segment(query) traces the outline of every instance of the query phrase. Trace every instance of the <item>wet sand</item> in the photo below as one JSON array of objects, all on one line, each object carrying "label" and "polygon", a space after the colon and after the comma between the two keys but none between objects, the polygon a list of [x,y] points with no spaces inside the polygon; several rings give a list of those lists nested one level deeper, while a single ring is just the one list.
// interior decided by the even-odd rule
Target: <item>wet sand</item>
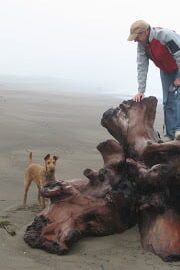
[{"label": "wet sand", "polygon": [[[10,229],[15,230],[17,234],[13,237],[0,227],[0,269],[24,269],[36,269],[40,270],[53,269],[57,269],[110,270],[127,270],[143,270],[160,269],[167,270],[172,269],[174,270],[179,269],[180,263],[165,263],[158,257],[150,253],[146,253],[142,250],[139,239],[139,235],[137,226],[123,233],[105,237],[92,237],[80,240],[73,248],[68,255],[62,256],[53,255],[37,249],[31,249],[23,240],[24,232],[28,224],[32,222],[35,216],[39,211],[37,203],[37,191],[34,185],[31,187],[28,198],[28,208],[21,207],[23,195],[23,176],[28,163],[28,151],[33,151],[33,161],[43,164],[43,156],[49,153],[54,154],[59,156],[56,172],[57,179],[67,179],[83,177],[83,170],[86,168],[98,169],[102,167],[103,163],[100,155],[96,148],[99,143],[112,137],[100,124],[100,122],[103,112],[111,107],[116,107],[122,101],[114,97],[101,95],[73,93],[53,93],[49,92],[5,90],[1,89],[0,94],[0,121],[1,125],[0,134],[0,220],[7,220],[11,222]],[[162,134],[162,107],[158,106],[156,122],[155,126]]]}]

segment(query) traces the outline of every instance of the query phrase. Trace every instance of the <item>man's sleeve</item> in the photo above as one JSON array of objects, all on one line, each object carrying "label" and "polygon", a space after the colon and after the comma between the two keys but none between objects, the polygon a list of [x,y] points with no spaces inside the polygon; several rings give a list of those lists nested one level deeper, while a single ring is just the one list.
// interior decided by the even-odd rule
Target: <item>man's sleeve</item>
[{"label": "man's sleeve", "polygon": [[146,83],[148,70],[149,64],[149,59],[146,54],[144,47],[139,43],[138,42],[137,53],[137,68],[138,86],[138,90],[140,93],[144,93],[146,88]]}]

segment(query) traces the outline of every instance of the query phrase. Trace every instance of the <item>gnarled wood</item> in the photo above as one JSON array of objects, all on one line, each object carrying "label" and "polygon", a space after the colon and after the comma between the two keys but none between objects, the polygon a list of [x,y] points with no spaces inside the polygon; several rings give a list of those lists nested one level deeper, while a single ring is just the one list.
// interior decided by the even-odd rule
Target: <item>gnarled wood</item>
[{"label": "gnarled wood", "polygon": [[[89,235],[99,236],[112,234],[116,232],[121,232],[135,224],[136,220],[135,209],[135,202],[131,193],[132,192],[131,183],[125,178],[123,179],[119,176],[115,183],[112,179],[115,179],[114,175],[118,173],[120,176],[120,171],[124,164],[119,163],[111,166],[106,169],[100,170],[99,173],[91,171],[84,171],[90,180],[81,190],[76,189],[72,181],[59,181],[47,184],[42,190],[42,195],[51,199],[51,205],[43,211],[40,214],[27,229],[24,238],[27,243],[32,247],[41,248],[52,253],[63,254],[67,253],[67,252],[74,242],[83,237]],[[122,187],[118,184],[122,182]],[[128,184],[128,188],[125,186]],[[117,191],[117,185],[119,189]]]},{"label": "gnarled wood", "polygon": [[153,127],[156,113],[157,99],[154,97],[148,97],[137,103],[131,100],[122,102],[116,109],[111,108],[104,113],[101,122],[116,140],[108,140],[99,144],[97,148],[102,156],[105,165],[100,170],[96,171],[87,168],[84,172],[85,178],[54,182],[44,186],[41,192],[44,197],[50,198],[51,202],[50,206],[45,209],[36,217],[34,221],[27,229],[25,233],[24,239],[30,246],[43,249],[47,251],[59,254],[67,253],[74,242],[83,237],[89,235],[101,236],[123,231],[132,226],[138,222],[142,246],[145,250],[153,252],[166,261],[180,260],[180,141],[175,141],[168,143],[163,143],[158,134]]}]

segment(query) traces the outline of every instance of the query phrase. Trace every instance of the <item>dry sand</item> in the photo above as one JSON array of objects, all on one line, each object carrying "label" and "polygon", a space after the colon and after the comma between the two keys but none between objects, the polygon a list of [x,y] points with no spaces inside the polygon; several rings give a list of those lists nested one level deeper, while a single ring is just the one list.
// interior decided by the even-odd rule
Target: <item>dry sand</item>
[{"label": "dry sand", "polygon": [[[112,137],[100,124],[101,117],[104,111],[111,107],[115,107],[120,103],[119,99],[108,96],[61,93],[56,94],[31,91],[10,91],[1,90],[0,97],[0,121],[1,125],[0,136],[0,220],[9,220],[12,224],[11,229],[16,230],[16,236],[11,236],[4,230],[0,228],[0,269],[6,270],[13,269],[19,270],[34,269],[42,270],[51,269],[63,269],[119,270],[137,270],[149,270],[153,269],[174,270],[179,269],[180,263],[165,263],[158,257],[150,253],[145,253],[142,249],[140,244],[138,231],[137,227],[131,229],[122,234],[117,234],[105,237],[95,237],[83,239],[76,244],[68,255],[62,256],[53,255],[37,249],[32,249],[23,242],[24,231],[28,224],[32,222],[36,214],[39,210],[36,199],[37,195],[36,187],[32,186],[28,198],[28,206],[25,210],[21,206],[23,194],[23,175],[28,163],[28,150],[33,151],[33,160],[40,163],[43,163],[43,157],[48,153],[57,154],[60,158],[57,164],[57,179],[69,179],[83,176],[82,172],[86,168],[98,169],[102,167],[102,162],[101,157],[96,148],[99,143]],[[161,108],[157,113],[156,127],[162,133],[162,113]]]}]

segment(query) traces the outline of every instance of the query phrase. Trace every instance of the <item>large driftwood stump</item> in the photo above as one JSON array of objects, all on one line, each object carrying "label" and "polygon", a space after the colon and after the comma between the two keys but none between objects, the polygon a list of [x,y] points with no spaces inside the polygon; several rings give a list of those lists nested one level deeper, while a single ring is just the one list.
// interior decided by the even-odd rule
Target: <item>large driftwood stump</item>
[{"label": "large driftwood stump", "polygon": [[53,253],[62,254],[66,254],[74,242],[85,236],[102,236],[116,233],[120,233],[138,223],[141,238],[142,246],[145,250],[153,252],[166,261],[180,260],[180,141],[173,141],[169,143],[162,143],[157,132],[153,128],[156,112],[157,101],[155,97],[144,98],[139,104],[131,100],[122,102],[117,108],[106,111],[103,115],[101,123],[117,141],[113,140],[108,140],[99,144],[97,148],[101,154],[105,165],[98,172],[87,168],[84,172],[85,178],[53,182],[44,186],[41,192],[44,197],[50,198],[51,204],[37,216],[31,225],[27,227],[24,238],[31,247],[40,248]]}]

